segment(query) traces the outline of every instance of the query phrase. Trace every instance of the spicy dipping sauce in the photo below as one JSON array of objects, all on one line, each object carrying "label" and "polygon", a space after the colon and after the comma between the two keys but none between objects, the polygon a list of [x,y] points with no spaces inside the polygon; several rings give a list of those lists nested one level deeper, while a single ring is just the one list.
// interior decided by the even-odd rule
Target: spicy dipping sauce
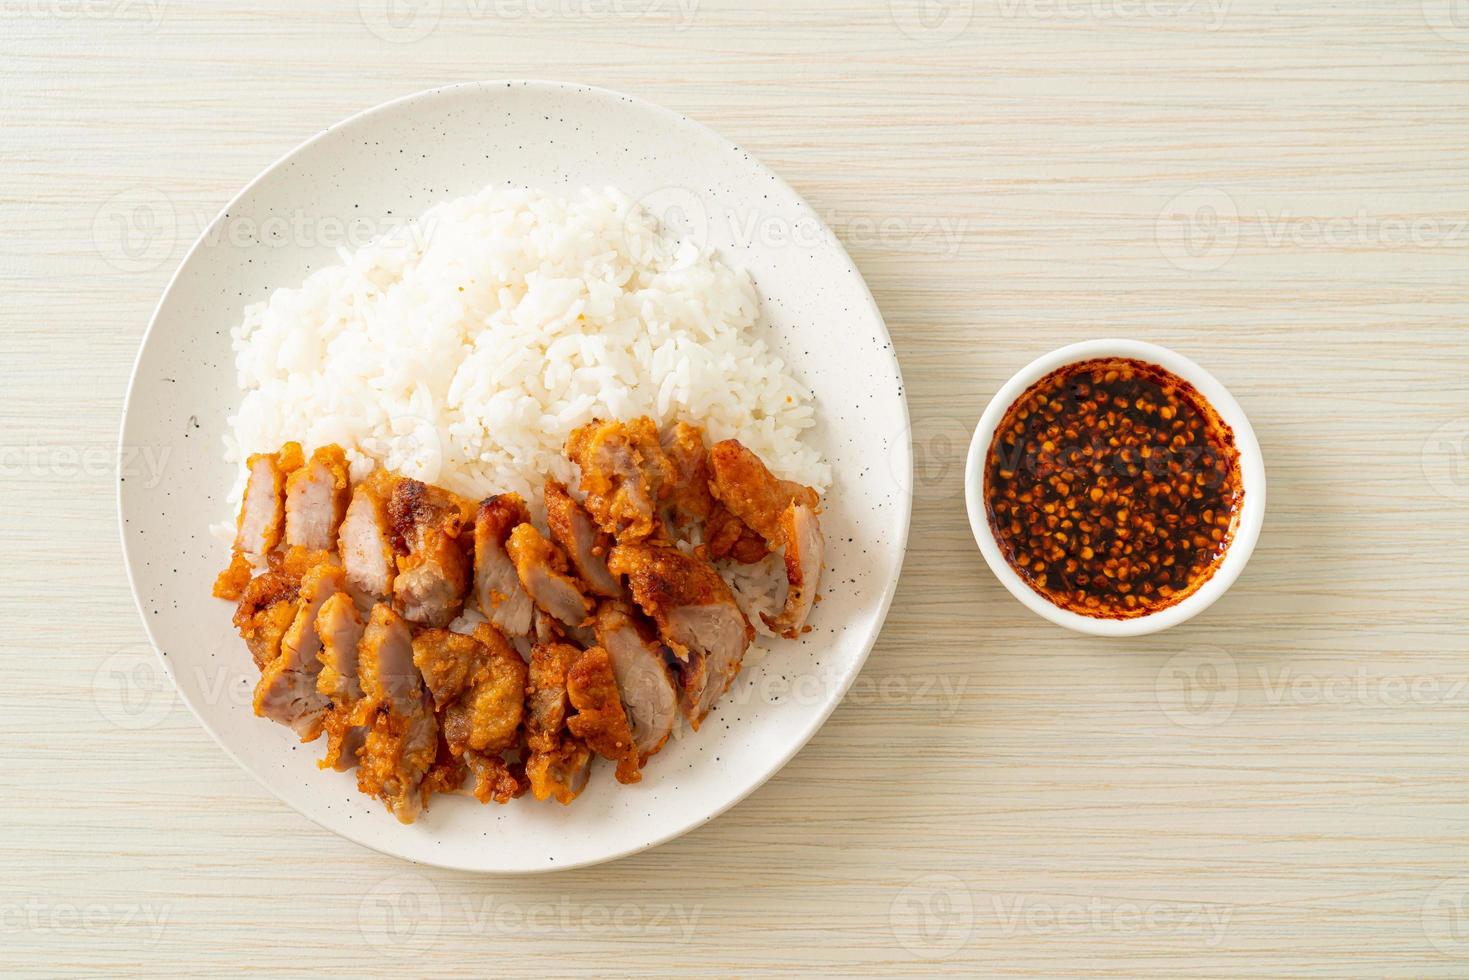
[{"label": "spicy dipping sauce", "polygon": [[1059,607],[1094,618],[1123,619],[1146,615],[1181,601],[1213,575],[1234,535],[1243,496],[1239,459],[1232,432],[1194,386],[1157,365],[1128,358],[1102,358],[1066,365],[1036,382],[1010,406],[996,430],[985,464],[984,498],[989,523],[1007,562],[1031,588]]}]

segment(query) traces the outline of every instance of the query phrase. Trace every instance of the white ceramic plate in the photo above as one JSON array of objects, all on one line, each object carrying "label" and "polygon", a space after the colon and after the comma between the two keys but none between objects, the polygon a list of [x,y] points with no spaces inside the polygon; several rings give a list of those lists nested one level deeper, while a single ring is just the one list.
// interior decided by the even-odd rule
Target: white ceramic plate
[{"label": "white ceramic plate", "polygon": [[[494,872],[535,872],[593,864],[654,846],[711,819],[761,785],[808,741],[847,691],[879,633],[902,564],[910,512],[911,450],[902,380],[882,317],[846,251],[799,196],[749,154],[702,126],[654,105],[608,91],[550,83],[488,82],[431,90],[352,117],[300,146],[258,177],[220,215],[190,251],[160,302],[135,365],[122,425],[123,460],[142,449],[165,461],[159,479],[119,478],[119,506],[128,572],[144,623],[181,695],[221,745],[278,797],[325,828],[386,853],[439,866]],[[232,605],[209,597],[210,584],[228,557],[206,528],[218,520],[234,473],[221,457],[226,421],[239,400],[228,335],[246,306],[336,260],[336,248],[496,180],[560,190],[614,184],[751,273],[763,297],[770,343],[815,394],[820,425],[811,439],[832,464],[834,478],[823,523],[830,553],[811,632],[743,671],[704,729],[664,748],[636,786],[621,787],[603,769],[571,807],[525,799],[488,807],[466,798],[437,799],[416,825],[401,826],[376,802],[357,794],[353,775],[318,771],[319,745],[298,746],[287,729],[254,717],[249,702],[255,671],[230,622]]]}]

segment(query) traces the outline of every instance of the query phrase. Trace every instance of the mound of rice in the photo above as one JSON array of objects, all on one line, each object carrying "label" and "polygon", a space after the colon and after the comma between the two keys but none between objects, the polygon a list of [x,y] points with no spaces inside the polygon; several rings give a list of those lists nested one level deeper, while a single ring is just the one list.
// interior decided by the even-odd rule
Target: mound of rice
[{"label": "mound of rice", "polygon": [[296,439],[307,449],[334,442],[347,449],[358,479],[377,463],[475,499],[510,490],[537,502],[545,478],[570,479],[575,471],[560,453],[568,432],[594,418],[650,415],[662,425],[681,419],[703,424],[712,440],[738,436],[780,475],[826,490],[830,469],[800,437],[814,422],[812,398],[759,338],[760,304],[748,275],[679,240],[618,190],[584,191],[575,201],[532,190],[496,187],[437,205],[414,222],[310,275],[299,288],[277,290],[267,302],[250,306],[232,336],[243,399],[226,438],[226,459],[239,465],[240,477],[219,530],[228,539],[243,490],[246,457]]}]

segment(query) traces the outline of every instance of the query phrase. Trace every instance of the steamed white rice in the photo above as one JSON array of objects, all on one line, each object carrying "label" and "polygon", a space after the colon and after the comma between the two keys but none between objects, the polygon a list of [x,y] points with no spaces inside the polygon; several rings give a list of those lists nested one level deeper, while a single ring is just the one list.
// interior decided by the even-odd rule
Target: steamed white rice
[{"label": "steamed white rice", "polygon": [[300,287],[278,289],[267,302],[250,306],[232,336],[243,399],[226,436],[226,457],[241,473],[219,531],[229,538],[244,484],[246,456],[296,440],[308,450],[333,442],[348,449],[356,479],[378,464],[474,498],[511,490],[535,501],[547,476],[568,480],[574,471],[560,453],[568,432],[594,418],[650,416],[663,425],[681,419],[705,425],[711,440],[737,436],[782,476],[826,490],[830,469],[801,437],[814,423],[812,397],[760,338],[759,299],[747,274],[682,242],[617,190],[583,191],[575,201],[528,189],[489,187],[476,194],[442,203],[408,225],[310,275]]}]

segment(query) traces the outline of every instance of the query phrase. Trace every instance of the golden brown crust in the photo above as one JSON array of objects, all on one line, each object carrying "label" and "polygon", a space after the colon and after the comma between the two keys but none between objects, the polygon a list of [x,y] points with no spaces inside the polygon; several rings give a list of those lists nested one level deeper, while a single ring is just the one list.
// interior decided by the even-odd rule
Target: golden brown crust
[{"label": "golden brown crust", "polygon": [[663,439],[661,443],[672,470],[672,477],[667,494],[667,504],[675,525],[681,528],[693,522],[707,521],[716,503],[709,489],[710,473],[703,430],[698,426],[685,422],[678,422]]},{"label": "golden brown crust", "polygon": [[328,739],[323,759],[318,762],[319,768],[342,770],[356,763],[356,752],[361,748],[360,744],[355,744],[358,738],[359,728],[351,723],[350,711],[341,706],[335,706],[324,715],[322,729]]},{"label": "golden brown crust", "polygon": [[430,798],[437,793],[449,793],[457,791],[463,784],[468,774],[468,769],[463,760],[452,753],[442,737],[438,741],[435,759],[424,775],[419,787],[420,796],[424,809],[427,811]]},{"label": "golden brown crust", "polygon": [[475,505],[449,491],[403,477],[394,484],[387,508],[395,547],[401,555],[393,586],[395,607],[408,619],[434,626],[445,626],[461,613],[471,582],[472,527]]},{"label": "golden brown crust", "polygon": [[[306,460],[298,443],[287,443],[261,468],[262,488],[278,485],[281,514],[273,538],[268,493],[250,515],[250,540],[270,540],[265,571],[254,575],[248,556],[237,553],[214,583],[215,595],[236,600],[235,623],[261,670],[292,671],[305,651],[301,607],[311,609],[321,643],[311,694],[324,705],[318,730],[328,735],[324,767],[343,768],[357,761],[359,790],[382,800],[401,822],[411,822],[435,794],[460,790],[472,773],[476,798],[503,803],[527,792],[568,805],[585,787],[593,753],[614,761],[618,782],[638,782],[642,764],[664,743],[680,706],[695,728],[738,671],[754,632],[710,558],[755,563],[796,535],[780,517],[797,504],[816,508],[816,491],[775,477],[753,453],[732,439],[708,449],[700,426],[680,422],[661,436],[650,417],[621,422],[596,421],[573,432],[565,451],[581,470],[582,503],[555,479],[545,485],[548,538],[532,524],[524,500],[508,492],[474,504],[452,492],[379,469],[353,489],[345,452],[325,445]],[[482,624],[471,637],[447,630],[472,586],[491,617],[517,603],[514,634],[538,636],[528,665],[496,625]],[[330,595],[322,591],[328,574],[345,579],[334,555],[351,547],[364,571],[360,590],[341,580]],[[787,549],[793,597],[815,565]],[[358,492],[375,510],[354,515],[351,536],[339,528]],[[696,543],[700,523],[704,538],[693,556],[673,546],[669,526]],[[365,628],[351,605],[380,598]],[[478,554],[482,545],[493,552],[481,584]],[[665,660],[670,646],[682,660],[676,679]],[[315,549],[323,527],[331,527],[330,550]],[[278,548],[281,531],[299,545]]]},{"label": "golden brown crust", "polygon": [[733,514],[722,504],[716,501],[705,524],[705,547],[708,559],[717,560],[729,558],[745,564],[753,564],[763,560],[771,550],[763,537]]},{"label": "golden brown crust", "polygon": [[564,552],[546,538],[530,523],[523,523],[513,529],[506,543],[506,549],[522,585],[537,605],[569,626],[578,626],[587,619],[593,608],[593,602],[584,595],[581,583],[569,574],[570,564]]},{"label": "golden brown crust", "polygon": [[436,708],[440,710],[463,693],[488,657],[488,651],[471,636],[439,628],[427,628],[417,631],[412,640],[413,659],[434,699]]},{"label": "golden brown crust", "polygon": [[[616,574],[627,578],[633,597],[644,613],[654,620],[664,638],[680,655],[684,655],[683,645],[671,638],[675,631],[669,618],[679,609],[725,603],[738,609],[732,592],[726,582],[708,562],[685,554],[671,547],[642,543],[615,546],[609,557],[609,568]],[[753,629],[745,622],[748,639],[753,640]]]},{"label": "golden brown crust", "polygon": [[544,643],[533,647],[526,690],[526,743],[529,754],[526,761],[526,770],[532,792],[539,801],[553,796],[564,805],[570,804],[583,788],[590,751],[565,728],[569,702],[566,676],[582,652],[575,647],[564,643]]},{"label": "golden brown crust", "polygon": [[616,763],[616,778],[620,783],[629,784],[640,781],[639,758],[608,653],[600,645],[585,650],[567,674],[567,690],[570,703],[578,712],[567,721],[569,730],[597,754]]},{"label": "golden brown crust", "polygon": [[580,488],[585,495],[585,507],[602,530],[622,540],[635,541],[664,534],[658,507],[668,492],[674,471],[660,444],[656,424],[645,416],[625,422],[596,420],[574,431],[567,442],[565,455],[581,469]]},{"label": "golden brown crust", "polygon": [[530,789],[530,783],[523,764],[508,763],[499,755],[484,755],[474,752],[466,752],[464,760],[469,769],[477,777],[473,795],[482,803],[494,802],[504,804],[523,795]]},{"label": "golden brown crust", "polygon": [[383,801],[400,822],[411,823],[422,805],[421,785],[437,757],[439,740],[433,715],[427,712],[406,716],[384,710],[375,716],[359,757],[358,786],[360,791]]},{"label": "golden brown crust", "polygon": [[252,655],[257,667],[262,668],[279,656],[281,641],[295,617],[300,584],[299,578],[282,571],[265,572],[251,580],[242,591],[233,620]]},{"label": "golden brown crust", "polygon": [[216,579],[212,592],[215,597],[233,601],[237,601],[241,598],[253,575],[253,566],[242,552],[236,550],[232,555],[231,563]]},{"label": "golden brown crust", "polygon": [[776,478],[757,455],[735,439],[729,439],[716,444],[710,450],[711,492],[733,514],[763,537],[772,549],[783,547],[780,520],[785,511],[795,502],[816,509],[820,500],[814,488]]},{"label": "golden brown crust", "polygon": [[460,695],[443,710],[442,721],[446,739],[457,756],[471,752],[483,755],[496,753],[515,747],[518,743],[525,707],[524,694],[529,674],[525,662],[497,629],[488,624],[480,624],[473,638],[465,637],[476,649],[474,664]]},{"label": "golden brown crust", "polygon": [[611,535],[599,530],[585,509],[570,494],[563,483],[548,479],[543,490],[548,528],[552,541],[564,551],[579,578],[582,589],[609,598],[619,596],[621,589],[606,568],[606,555],[612,544]]}]

